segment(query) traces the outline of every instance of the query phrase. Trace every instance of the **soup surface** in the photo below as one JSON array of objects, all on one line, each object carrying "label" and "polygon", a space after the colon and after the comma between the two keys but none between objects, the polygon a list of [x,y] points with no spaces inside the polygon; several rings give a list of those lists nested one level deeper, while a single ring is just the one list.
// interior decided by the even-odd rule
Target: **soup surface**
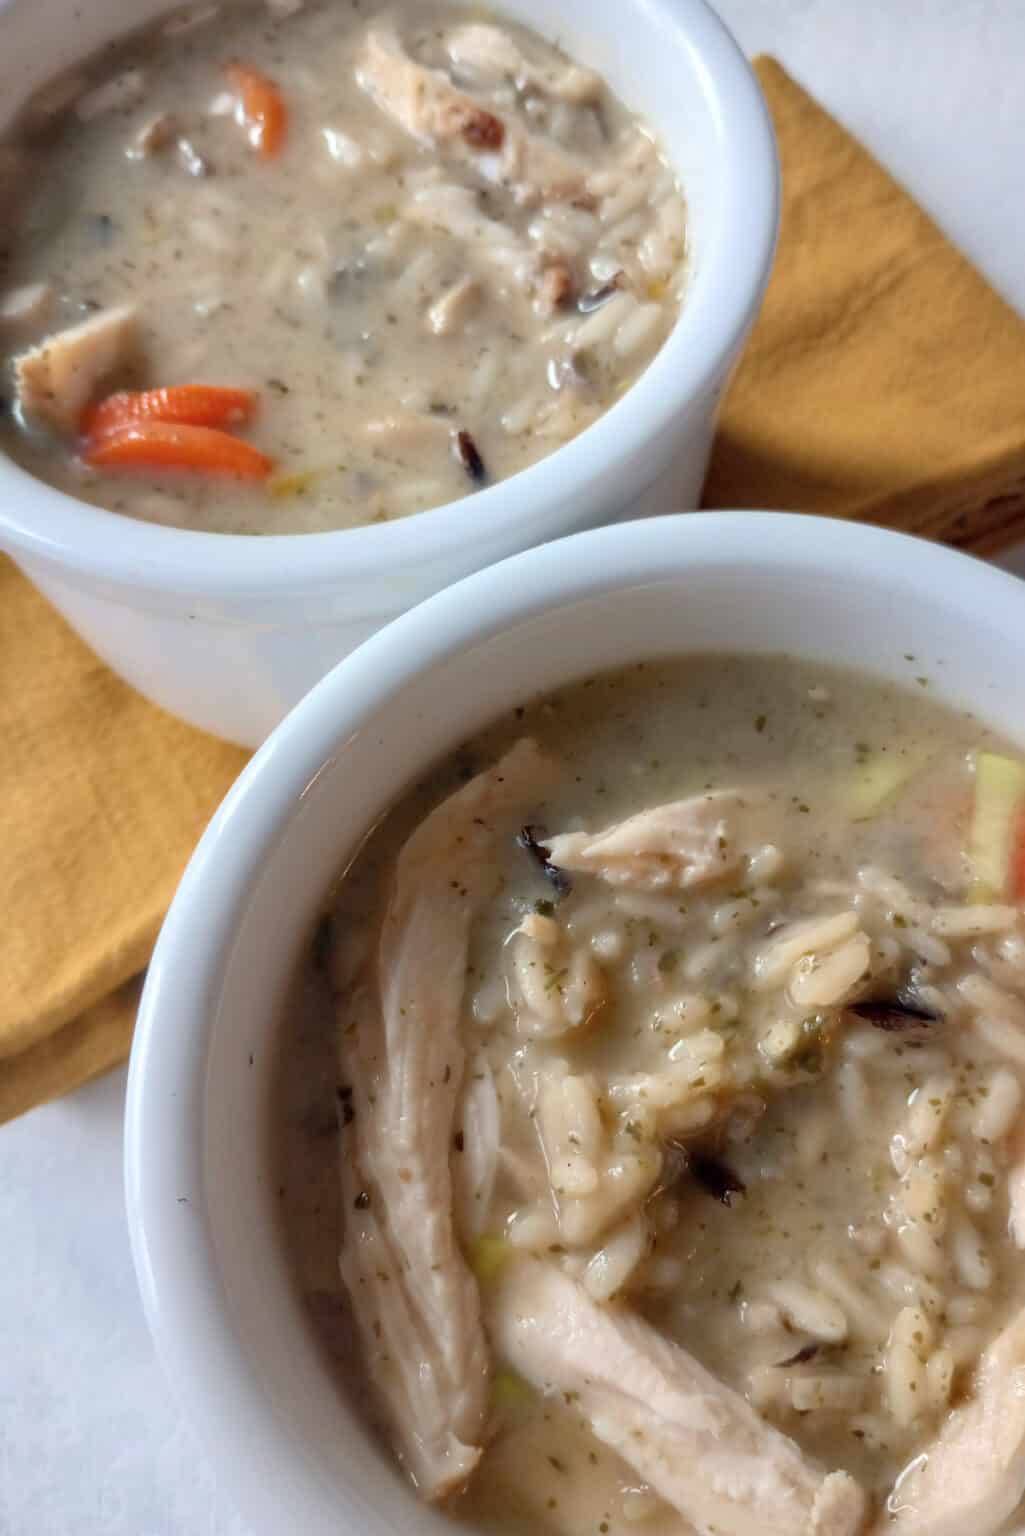
[{"label": "soup surface", "polygon": [[514,712],[453,757],[394,807],[345,874],[301,972],[283,1025],[276,1161],[288,1247],[325,1345],[351,1380],[353,1348],[377,1386],[383,1428],[421,1493],[487,1530],[586,1533],[938,1533],[1003,1531],[1025,1488],[1025,1105],[1025,762],[974,721],[936,706],[924,677],[903,690],[787,658],[660,661],[601,677]]},{"label": "soup surface", "polygon": [[[0,366],[6,375],[0,445],[35,474],[96,504],[160,523],[231,533],[318,531],[398,518],[460,497],[522,469],[576,435],[614,402],[659,349],[677,315],[684,276],[684,208],[680,191],[647,127],[619,102],[604,81],[525,28],[435,0],[387,10],[355,0],[201,6],[181,13],[39,94],[0,153],[0,206],[13,233],[0,253]],[[93,408],[110,393],[172,389],[172,394]]]}]

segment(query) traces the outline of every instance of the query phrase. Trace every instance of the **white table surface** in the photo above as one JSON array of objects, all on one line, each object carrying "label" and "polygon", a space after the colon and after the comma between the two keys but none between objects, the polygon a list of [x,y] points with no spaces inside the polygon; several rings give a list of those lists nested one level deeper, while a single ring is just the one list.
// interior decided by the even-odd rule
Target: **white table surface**
[{"label": "white table surface", "polygon": [[[172,1403],[155,1361],[136,1296],[122,1206],[121,1149],[124,1072],[117,1072],[58,1103],[43,1107],[0,1131],[0,1536],[247,1536],[211,1467]],[[1025,0],[719,0],[719,8],[748,51],[771,51],[903,180],[1009,300],[1025,315],[1025,99],[1021,87],[1021,62],[1025,57]]]}]

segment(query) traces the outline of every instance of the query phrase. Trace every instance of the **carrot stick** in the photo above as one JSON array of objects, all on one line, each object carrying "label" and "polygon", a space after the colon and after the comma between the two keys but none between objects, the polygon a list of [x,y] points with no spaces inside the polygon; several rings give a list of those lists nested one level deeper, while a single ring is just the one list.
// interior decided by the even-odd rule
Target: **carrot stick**
[{"label": "carrot stick", "polygon": [[206,474],[222,474],[242,479],[265,479],[273,467],[272,461],[250,444],[223,431],[210,427],[150,420],[128,423],[120,428],[86,442],[83,452],[85,462],[95,467],[112,468],[158,468],[189,470]]},{"label": "carrot stick", "polygon": [[248,132],[249,141],[263,158],[272,158],[280,152],[284,142],[287,124],[287,110],[282,95],[274,81],[257,71],[236,63],[228,65],[226,73],[229,83],[239,95],[243,120]]},{"label": "carrot stick", "polygon": [[112,394],[86,408],[80,423],[82,436],[96,438],[133,422],[149,420],[214,427],[226,427],[245,423],[252,417],[258,398],[254,391],[202,385],[182,385],[142,391],[124,391]]}]

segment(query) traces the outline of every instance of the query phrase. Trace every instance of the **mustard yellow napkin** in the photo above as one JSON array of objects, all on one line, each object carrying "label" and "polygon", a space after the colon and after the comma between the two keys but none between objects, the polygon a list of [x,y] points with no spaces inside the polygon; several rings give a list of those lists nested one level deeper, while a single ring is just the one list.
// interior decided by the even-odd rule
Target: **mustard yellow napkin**
[{"label": "mustard yellow napkin", "polygon": [[[784,173],[783,237],[765,311],[730,391],[707,485],[707,505],[788,507],[881,521],[990,551],[1025,529],[1025,328],[888,175],[770,60],[758,66],[779,134]],[[245,754],[191,730],[151,707],[107,671],[7,561],[0,561],[0,1121],[70,1089],[122,1059],[129,1045],[141,972],[184,864],[208,818],[245,761]]]},{"label": "mustard yellow napkin", "polygon": [[138,994],[132,980],[144,967],[179,876],[204,825],[245,761],[245,754],[173,720],[121,683],[84,645],[7,560],[0,561],[0,1121],[73,1087],[125,1058]]},{"label": "mustard yellow napkin", "polygon": [[1025,324],[989,287],[901,187],[770,58],[755,65],[774,116],[783,170],[784,210],[777,262],[763,311],[728,396],[704,494],[708,507],[786,507],[886,524],[990,554],[1025,535]]}]

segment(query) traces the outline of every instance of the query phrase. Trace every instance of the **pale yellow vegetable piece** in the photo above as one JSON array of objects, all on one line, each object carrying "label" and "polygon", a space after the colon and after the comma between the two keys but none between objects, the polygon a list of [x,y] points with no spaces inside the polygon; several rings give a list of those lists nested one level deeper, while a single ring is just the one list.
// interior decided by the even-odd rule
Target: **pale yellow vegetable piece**
[{"label": "pale yellow vegetable piece", "polygon": [[1025,762],[995,753],[978,753],[976,762],[975,795],[968,850],[974,880],[973,895],[977,900],[998,898],[1006,893],[1020,812],[1025,802]]}]

